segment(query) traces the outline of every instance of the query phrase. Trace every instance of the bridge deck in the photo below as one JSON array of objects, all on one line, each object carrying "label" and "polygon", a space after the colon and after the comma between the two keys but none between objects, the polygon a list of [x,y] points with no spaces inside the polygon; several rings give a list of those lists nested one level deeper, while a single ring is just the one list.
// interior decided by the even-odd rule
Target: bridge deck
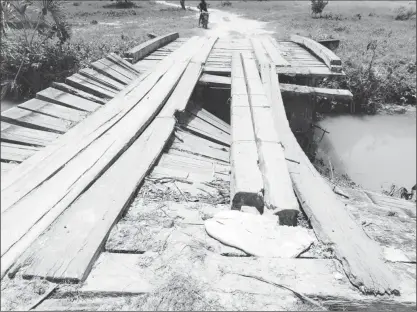
[{"label": "bridge deck", "polygon": [[[1,173],[8,185],[2,187],[2,263],[2,280],[13,278],[25,284],[22,278],[47,277],[52,288],[54,283],[78,282],[80,287],[67,286],[39,305],[39,310],[90,309],[108,301],[106,296],[117,294],[119,298],[146,293],[152,294],[181,274],[189,281],[206,281],[205,292],[229,309],[308,309],[318,305],[328,308],[366,309],[386,307],[415,309],[415,259],[416,223],[415,204],[366,191],[336,188],[327,181],[356,225],[382,250],[387,266],[398,278],[395,287],[401,290],[401,297],[381,297],[365,296],[350,283],[348,267],[342,266],[335,255],[328,252],[328,246],[313,235],[320,229],[312,227],[301,217],[295,231],[302,226],[314,237],[314,245],[297,259],[255,258],[240,249],[225,245],[209,236],[205,230],[205,220],[213,218],[219,211],[230,210],[230,182],[235,169],[229,160],[234,135],[229,122],[214,114],[214,100],[203,105],[198,89],[192,90],[203,72],[230,76],[232,54],[239,51],[245,60],[257,59],[250,39],[209,41],[197,38],[191,39],[178,38],[153,50],[133,65],[113,54],[93,63],[91,67],[39,93],[36,98],[3,113],[1,119]],[[272,68],[280,75],[307,77],[340,76],[344,73],[332,71],[323,60],[298,43],[281,41],[273,43],[277,50],[267,56],[283,63]],[[80,143],[63,137],[82,125],[92,124],[98,128],[87,135],[79,133]],[[46,174],[44,182],[30,189],[28,176],[41,179],[40,174]],[[49,149],[57,149],[36,166],[36,155]],[[108,112],[108,120],[99,126],[93,123],[101,111]],[[28,234],[19,240],[15,231],[29,224]],[[80,149],[65,161],[63,150],[76,147]],[[147,89],[137,104],[132,94]],[[41,213],[42,209],[46,210],[32,226],[28,220]],[[115,123],[101,135],[97,132],[111,122]],[[46,175],[48,166],[58,166],[52,174]],[[297,164],[292,164],[291,174],[298,170]],[[276,285],[284,285],[292,291],[279,289]],[[90,135],[91,145],[82,146]],[[250,87],[257,88],[257,81],[252,80]],[[3,249],[5,244],[10,244],[10,250]],[[69,143],[60,147],[65,138]],[[138,87],[129,89],[136,82]]]}]

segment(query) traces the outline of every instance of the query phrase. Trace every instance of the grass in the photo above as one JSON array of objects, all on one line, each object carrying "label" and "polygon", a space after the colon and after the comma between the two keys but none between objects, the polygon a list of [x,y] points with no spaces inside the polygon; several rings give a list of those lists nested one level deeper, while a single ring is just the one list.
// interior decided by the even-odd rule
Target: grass
[{"label": "grass", "polygon": [[[332,86],[351,89],[356,103],[372,110],[375,103],[416,104],[416,29],[415,4],[409,4],[405,1],[331,1],[324,10],[321,18],[312,18],[310,14],[310,1],[233,1],[233,5],[222,9],[241,14],[249,18],[269,22],[268,28],[276,32],[275,37],[279,39],[288,39],[291,34],[297,34],[318,40],[336,38],[342,40],[336,53],[342,60],[348,79]],[[366,49],[370,43],[376,46],[374,58],[372,49]]]}]

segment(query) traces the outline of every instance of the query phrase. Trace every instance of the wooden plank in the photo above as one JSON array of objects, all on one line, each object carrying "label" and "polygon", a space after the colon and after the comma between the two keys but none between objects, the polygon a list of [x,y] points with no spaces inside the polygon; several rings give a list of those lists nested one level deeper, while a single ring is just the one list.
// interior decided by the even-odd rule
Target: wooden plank
[{"label": "wooden plank", "polygon": [[52,103],[37,99],[33,99],[21,104],[19,104],[18,107],[24,109],[38,113],[53,117],[58,118],[72,122],[79,122],[84,119],[87,115],[87,113],[64,106]]},{"label": "wooden plank", "polygon": [[104,85],[113,89],[116,91],[120,91],[124,88],[126,84],[123,84],[113,79],[90,68],[84,68],[79,71],[80,74],[92,80],[96,81],[100,84]]},{"label": "wooden plank", "polygon": [[[160,117],[155,119],[144,132],[91,187],[74,202],[52,226],[49,230],[39,237],[21,259],[25,259],[16,265],[16,268],[24,265],[23,277],[44,277],[54,281],[83,281],[88,275],[95,260],[98,256],[109,232],[128,206],[138,187],[160,154],[169,138],[175,126],[175,118]],[[138,155],[141,155],[138,161]]]},{"label": "wooden plank", "polygon": [[232,142],[230,160],[232,168],[231,181],[231,203],[232,209],[240,210],[242,206],[250,206],[255,207],[262,212],[264,204],[263,191],[264,187],[261,172],[258,165],[258,154],[251,119],[251,115],[246,85],[244,79],[244,72],[240,54],[236,53],[232,57],[232,72],[231,91],[232,95],[231,108],[231,132]]},{"label": "wooden plank", "polygon": [[305,86],[290,84],[280,84],[280,90],[282,94],[286,93],[295,95],[303,93],[316,94],[314,95],[326,97],[341,101],[350,101],[353,99],[353,95],[349,90],[337,89],[321,88]]},{"label": "wooden plank", "polygon": [[33,129],[15,125],[7,124],[11,126],[6,129],[1,131],[1,141],[6,142],[19,144],[24,145],[43,147],[50,144],[60,136],[59,134],[41,130]]},{"label": "wooden plank", "polygon": [[272,38],[268,36],[269,37],[264,37],[260,39],[269,56],[275,65],[280,67],[283,66],[290,66],[289,62],[287,61],[272,43]]},{"label": "wooden plank", "polygon": [[[261,95],[258,87],[252,89],[252,84],[262,84],[255,61],[243,56],[243,61],[245,76],[248,72],[251,78],[246,80],[249,92],[249,98],[252,121],[257,146],[259,161],[259,167],[262,173],[264,188],[264,200],[266,208],[265,212],[272,213],[279,216],[280,225],[297,226],[297,219],[300,212],[300,208],[294,193],[284,154],[284,148],[281,142],[280,135],[275,128],[270,101],[267,97],[262,86],[263,96],[267,99],[260,101],[250,93],[255,89],[259,99]],[[261,68],[270,66],[259,61]],[[263,77],[262,80],[268,84],[269,77]],[[264,100],[266,105],[260,105]],[[269,74],[269,70],[265,71]]]},{"label": "wooden plank", "polygon": [[63,83],[60,83],[52,82],[51,86],[54,88],[76,96],[96,103],[101,104],[105,104],[109,101],[107,99],[103,99],[99,97],[97,97],[91,94],[78,89]]},{"label": "wooden plank", "polygon": [[336,56],[333,52],[324,46],[313,40],[312,39],[296,35],[291,35],[291,39],[292,41],[304,46],[310,50],[315,54],[322,59],[325,64],[332,70],[333,65],[334,66],[341,66],[342,64],[340,58]]},{"label": "wooden plank", "polygon": [[342,262],[345,272],[351,283],[367,294],[398,294],[399,282],[384,262],[384,256],[380,247],[368,237],[347,212],[343,204],[317,171],[302,150],[290,129],[279,90],[279,84],[275,69],[271,67],[271,94],[275,124],[285,147],[285,156],[299,163],[289,162],[287,163],[296,194],[318,237],[323,243],[331,245],[335,256]]},{"label": "wooden plank", "polygon": [[136,63],[145,56],[159,48],[169,43],[178,38],[179,38],[179,34],[175,32],[169,34],[157,37],[153,39],[147,41],[125,52],[125,56],[131,58],[132,58],[132,63]]},{"label": "wooden plank", "polygon": [[[23,173],[26,178],[29,172],[32,179],[26,179],[23,188],[19,187],[17,192],[10,192],[21,183],[13,183],[13,187],[7,189],[1,193],[3,206],[2,227],[3,231],[1,248],[2,252],[2,275],[4,275],[17,258],[57,217],[99,176],[104,172],[144,129],[166,100],[172,91],[193,54],[203,45],[205,39],[200,40],[196,39],[189,41],[189,46],[184,45],[184,51],[180,50],[175,57],[166,61],[159,69],[150,75],[140,85],[137,89],[135,84],[125,89],[112,105],[107,105],[89,118],[87,123],[80,123],[79,130],[86,126],[83,139],[78,138],[78,131],[72,133],[77,135],[75,142],[69,135],[63,139],[50,150],[44,149],[32,157],[33,161],[26,167],[19,166],[19,170],[7,180],[9,186],[15,181],[20,182],[19,178]],[[12,221],[23,211],[30,211],[24,221],[20,223],[18,228],[7,229],[7,225],[16,224]],[[38,161],[44,159],[45,155],[50,156],[47,165],[38,164]],[[125,101],[122,109],[119,104],[120,99]],[[42,157],[34,158],[46,150]],[[136,105],[147,94],[146,98]],[[124,96],[129,91],[129,97]],[[57,148],[59,153],[54,153]],[[123,122],[117,122],[122,118]],[[35,164],[36,168],[30,168]],[[30,196],[24,196],[30,192]],[[102,135],[106,131],[106,135]]]},{"label": "wooden plank", "polygon": [[193,106],[189,108],[186,111],[198,118],[221,130],[225,133],[230,134],[230,125],[214,115],[210,113],[206,110],[200,107]]},{"label": "wooden plank", "polygon": [[17,163],[5,162],[0,162],[1,169],[1,173],[2,175],[9,171],[13,169],[18,165]]},{"label": "wooden plank", "polygon": [[96,81],[89,79],[78,74],[75,74],[65,79],[67,80],[65,82],[74,87],[104,99],[108,100],[112,98],[116,95],[117,92],[108,88],[101,84],[96,82]]},{"label": "wooden plank", "polygon": [[90,66],[100,73],[109,77],[123,84],[128,84],[132,82],[132,79],[129,77],[127,77],[115,69],[116,65],[115,64],[110,62],[110,63],[105,64],[100,60],[97,61],[92,63],[91,62]]},{"label": "wooden plank", "polygon": [[199,82],[200,84],[217,87],[221,87],[230,88],[231,82],[231,78],[229,77],[220,76],[207,74],[203,74],[200,79]]},{"label": "wooden plank", "polygon": [[101,63],[108,68],[111,68],[111,71],[115,71],[132,80],[136,79],[139,75],[135,72],[135,73],[130,70],[131,69],[126,69],[125,67],[118,64],[106,58],[102,58],[97,62]]},{"label": "wooden plank", "polygon": [[112,61],[120,66],[138,76],[142,73],[141,72],[135,69],[133,65],[125,60],[121,57],[118,55],[114,53],[111,53],[106,56],[107,59]]},{"label": "wooden plank", "polygon": [[25,145],[13,144],[14,143],[1,142],[1,161],[10,162],[15,162],[20,163],[31,156],[40,149],[38,148],[37,148]]},{"label": "wooden plank", "polygon": [[56,104],[71,108],[82,111],[88,112],[92,112],[102,106],[97,103],[74,95],[51,87],[37,93],[36,98]]},{"label": "wooden plank", "polygon": [[261,64],[265,64],[269,63],[269,61],[266,50],[261,41],[259,38],[251,38],[251,40],[254,51],[258,65]]},{"label": "wooden plank", "polygon": [[29,128],[52,132],[56,133],[61,134],[65,133],[72,126],[71,122],[57,118],[48,116],[30,111],[22,109],[17,107],[14,107],[1,113],[1,121],[7,122],[11,124],[23,126]]}]

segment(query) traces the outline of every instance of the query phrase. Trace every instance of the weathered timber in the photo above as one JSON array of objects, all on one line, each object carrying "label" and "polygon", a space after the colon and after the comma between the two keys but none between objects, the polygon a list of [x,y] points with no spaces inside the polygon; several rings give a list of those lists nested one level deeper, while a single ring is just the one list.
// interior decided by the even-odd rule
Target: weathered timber
[{"label": "weathered timber", "polygon": [[380,247],[366,235],[346,210],[343,204],[317,171],[304,153],[290,129],[279,89],[279,84],[275,69],[271,66],[271,94],[275,124],[280,134],[285,150],[285,156],[300,163],[287,162],[288,167],[295,191],[304,211],[307,215],[317,236],[322,242],[331,246],[337,258],[342,262],[345,272],[351,283],[367,294],[398,294],[399,283],[388,266],[384,262],[384,256]]},{"label": "weathered timber", "polygon": [[294,94],[294,95],[306,93],[314,94],[318,96],[326,97],[334,99],[340,101],[350,101],[354,98],[352,94],[349,90],[322,88],[305,86],[290,84],[280,84],[280,90],[282,94],[288,93],[289,94]]},{"label": "weathered timber", "polygon": [[220,76],[207,74],[203,74],[200,79],[199,82],[199,83],[204,85],[205,84],[210,86],[217,87],[230,88],[231,82],[231,78],[229,77]]},{"label": "weathered timber", "polygon": [[18,105],[18,107],[24,109],[38,113],[53,117],[58,118],[72,122],[79,122],[84,119],[87,115],[87,113],[74,109],[64,106],[37,99],[33,99]]},{"label": "weathered timber", "polygon": [[[243,57],[244,70],[248,77],[254,77],[246,80],[248,86],[250,107],[252,117],[252,121],[259,157],[259,166],[262,173],[264,188],[264,196],[265,206],[269,209],[264,212],[272,212],[279,216],[279,224],[284,225],[293,226],[297,225],[297,219],[300,209],[292,187],[291,179],[289,174],[279,133],[275,127],[272,113],[271,104],[263,88],[262,82],[254,60]],[[267,66],[262,60],[258,60],[261,68]],[[252,95],[252,90],[255,90],[256,97]],[[261,55],[261,51],[256,55]],[[257,86],[252,89],[252,85]],[[261,85],[260,89],[257,85]]]},{"label": "weathered timber", "polygon": [[47,278],[54,281],[83,281],[87,276],[104,243],[111,228],[129,205],[130,201],[136,190],[160,154],[174,129],[175,122],[174,118],[162,117],[157,117],[142,134],[91,187],[74,202],[69,207],[49,229],[39,237],[22,258],[22,262],[18,263],[16,269],[22,264],[24,265],[23,276],[30,277],[37,276]]},{"label": "weathered timber", "polygon": [[48,145],[58,138],[61,135],[56,133],[51,132],[28,128],[16,125],[12,125],[7,123],[2,123],[2,125],[5,124],[10,126],[1,130],[1,141],[6,142],[32,146],[42,147]]},{"label": "weathered timber", "polygon": [[71,128],[71,122],[61,119],[34,112],[17,107],[13,107],[1,113],[1,120],[8,123],[25,127],[40,130],[58,133],[58,134],[62,134]]},{"label": "weathered timber", "polygon": [[113,79],[90,68],[84,68],[79,71],[80,74],[92,80],[96,80],[99,84],[104,85],[113,89],[116,91],[120,91],[124,88],[126,84],[123,84]]},{"label": "weathered timber", "polygon": [[249,104],[248,93],[244,78],[244,72],[242,62],[239,53],[234,53],[232,57],[232,79],[231,92],[232,96],[231,105],[231,135],[232,141],[230,158],[231,166],[231,183],[230,187],[231,197],[231,205],[232,209],[240,210],[242,206],[249,206],[256,207],[262,214],[264,207],[264,202],[263,193],[264,185],[262,179],[262,175],[258,165],[258,154],[256,145],[254,132],[251,120],[251,113]]},{"label": "weathered timber", "polygon": [[191,114],[217,128],[228,134],[230,134],[230,125],[225,122],[216,116],[210,113],[206,110],[201,107],[197,106],[192,106],[188,108],[187,107],[187,112]]},{"label": "weathered timber", "polygon": [[132,80],[136,79],[139,75],[137,72],[139,71],[137,70],[133,71],[129,68],[124,67],[126,66],[121,66],[113,61],[107,58],[103,58],[97,61],[98,62],[102,64],[106,67],[106,70],[111,68],[111,71],[114,71],[119,73],[129,79]]},{"label": "weathered timber", "polygon": [[324,46],[313,40],[312,39],[296,35],[291,35],[291,40],[306,47],[323,60],[324,63],[333,71],[332,67],[335,66],[341,66],[342,64],[340,58],[336,56],[333,52]]},{"label": "weathered timber", "polygon": [[179,34],[177,33],[171,33],[166,35],[157,37],[155,38],[145,42],[125,52],[125,56],[131,58],[132,58],[132,63],[136,63],[137,62],[145,56],[163,46],[173,41],[178,38],[179,38]]},{"label": "weathered timber", "polygon": [[261,39],[262,44],[266,50],[269,56],[273,62],[275,66],[279,67],[284,66],[290,66],[290,63],[284,58],[280,52],[273,43],[272,41],[273,39],[272,38],[268,36]]},{"label": "weathered timber", "polygon": [[106,100],[91,94],[78,89],[63,83],[52,82],[51,86],[54,88],[59,90],[70,94],[99,104],[106,104],[108,100]]},{"label": "weathered timber", "polygon": [[91,62],[90,66],[100,73],[113,79],[121,83],[126,85],[131,83],[132,79],[131,78],[124,75],[118,71],[116,69],[117,65],[109,61],[107,64],[104,63],[100,60],[97,61],[92,63]]},{"label": "weathered timber", "polygon": [[116,95],[117,91],[99,83],[94,80],[84,77],[79,74],[75,74],[65,79],[66,83],[70,85],[83,91],[87,92],[104,99],[108,100],[112,98]]},{"label": "weathered timber", "polygon": [[11,162],[0,162],[1,169],[1,173],[2,175],[8,171],[12,169],[19,164]]},{"label": "weathered timber", "polygon": [[88,100],[84,98],[56,89],[50,87],[44,90],[37,93],[36,98],[56,104],[82,111],[88,112],[92,112],[101,107],[101,105],[93,101]]},{"label": "weathered timber", "polygon": [[12,162],[16,162],[20,163],[22,162],[29,157],[39,150],[40,149],[35,147],[24,145],[15,144],[13,143],[1,142],[1,161]]},{"label": "weathered timber", "polygon": [[141,72],[134,68],[134,66],[118,55],[114,53],[111,53],[107,55],[106,56],[107,59],[112,61],[122,67],[136,75],[140,75],[141,73]]},{"label": "weathered timber", "polygon": [[339,39],[327,39],[325,40],[317,40],[317,42],[329,49],[333,51],[337,49],[339,47],[340,41]]},{"label": "weathered timber", "polygon": [[[14,204],[13,209],[3,214],[13,218],[20,209],[24,210],[31,201],[37,200],[49,188],[57,187],[63,190],[72,179],[67,179],[69,174],[77,180],[77,187],[72,187],[71,191],[66,193],[52,192],[55,196],[47,196],[49,201],[42,201],[42,205],[37,205],[37,209],[31,211],[31,216],[6,236],[2,235],[2,240],[6,243],[2,247],[2,276],[24,250],[89,184],[97,175],[109,165],[114,156],[109,156],[121,152],[120,145],[126,146],[120,135],[99,136],[111,127],[113,135],[118,130],[124,133],[124,139],[130,141],[136,136],[129,132],[135,131],[137,136],[149,120],[149,119],[158,109],[168,94],[154,90],[152,97],[147,97],[144,105],[135,106],[155,85],[165,86],[161,89],[169,92],[169,88],[173,88],[185,68],[187,59],[204,44],[204,39],[200,40],[196,39],[191,40],[170,57],[164,60],[156,70],[142,81],[140,79],[120,93],[118,97],[110,103],[89,118],[87,123],[82,122],[78,124],[78,130],[71,133],[76,136],[80,132],[84,134],[83,139],[77,138],[74,143],[70,135],[60,140],[60,142],[35,154],[31,163],[23,167],[26,162],[17,168],[13,175],[9,174],[8,187],[13,183],[13,188],[8,189],[9,193],[2,191],[2,199],[6,198],[8,204],[3,210],[9,209]],[[19,188],[19,192],[9,192],[20,183],[14,183],[22,174],[27,177],[27,173],[36,178],[30,179],[31,183],[24,188]],[[46,156],[54,154],[55,163],[51,159],[47,165],[37,164]],[[126,115],[126,120],[134,120],[125,123],[131,127],[127,129],[122,124],[116,122]],[[61,184],[52,182],[65,176],[65,183]],[[31,225],[39,213],[44,217],[39,221]],[[37,191],[19,201],[23,196],[34,189]],[[39,187],[37,186],[53,174],[53,179],[49,179]],[[170,73],[159,80],[172,66],[174,66]],[[120,107],[119,101],[124,99],[124,106]],[[82,173],[83,168],[89,168],[88,173]],[[26,226],[30,226],[31,231],[25,232]],[[53,207],[47,217],[43,215]],[[65,199],[58,199],[64,194]],[[100,153],[103,157],[96,158]],[[140,88],[135,88],[140,82]],[[139,113],[134,114],[139,108]],[[75,155],[79,156],[71,160]],[[81,180],[79,174],[83,174]],[[101,126],[104,121],[105,127]],[[160,104],[155,106],[155,102]],[[66,166],[61,166],[68,162]],[[58,204],[53,203],[58,200]],[[107,121],[112,118],[111,122]]]}]

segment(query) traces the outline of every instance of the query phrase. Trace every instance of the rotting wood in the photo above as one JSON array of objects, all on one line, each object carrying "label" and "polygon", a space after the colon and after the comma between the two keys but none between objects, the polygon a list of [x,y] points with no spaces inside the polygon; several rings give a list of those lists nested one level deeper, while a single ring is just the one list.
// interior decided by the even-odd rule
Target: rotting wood
[{"label": "rotting wood", "polygon": [[[32,215],[26,219],[18,228],[7,232],[8,236],[2,235],[2,276],[24,250],[62,211],[69,204],[87,187],[94,177],[109,165],[108,157],[113,160],[114,153],[119,153],[121,145],[126,146],[120,135],[111,135],[103,136],[91,144],[98,136],[115,124],[117,125],[111,129],[114,134],[118,130],[124,133],[124,138],[130,141],[136,136],[128,133],[135,130],[137,136],[144,128],[138,129],[139,125],[145,126],[152,114],[156,112],[162,103],[164,98],[170,94],[169,88],[173,88],[185,68],[190,56],[203,45],[204,39],[200,40],[196,38],[175,52],[174,56],[163,62],[160,67],[149,76],[147,82],[142,82],[140,87],[132,91],[136,85],[134,84],[121,92],[118,99],[125,98],[125,107],[120,108],[117,101],[113,101],[114,105],[107,105],[102,109],[88,119],[89,123],[81,123],[90,130],[85,136],[86,139],[70,144],[65,140],[61,140],[49,150],[47,148],[35,154],[31,159],[33,159],[44,151],[46,155],[51,155],[58,147],[58,157],[55,153],[56,165],[68,162],[72,157],[71,148],[77,154],[81,149],[85,150],[64,167],[59,166],[56,170],[50,161],[46,166],[37,165],[36,169],[45,174],[52,169],[51,173],[44,177],[54,176],[37,188],[38,183],[43,182],[42,175],[34,174],[35,168],[30,169],[33,164],[22,168],[23,164],[16,169],[20,169],[7,175],[12,177],[10,181],[14,181],[27,170],[32,177],[36,175],[37,179],[29,179],[32,183],[22,192],[9,197],[8,204],[2,211],[6,210],[16,203],[8,213],[2,213],[12,218],[17,212],[20,206],[22,210],[30,202],[43,196],[41,194],[51,187],[57,187],[63,190],[68,185],[72,184],[71,179],[64,178],[65,183],[59,185],[52,181],[69,174],[77,180],[77,187],[72,186],[71,191],[60,194],[60,192],[52,192],[54,196],[47,196],[49,201],[42,201],[42,205],[35,205],[37,209],[31,211]],[[155,89],[152,97],[147,97],[144,105],[135,106],[156,83],[169,93],[159,92]],[[97,131],[95,127],[90,127],[96,123],[99,128],[102,122],[107,120],[111,116],[120,116],[112,119],[112,123],[107,122],[105,127]],[[117,122],[126,115],[129,129]],[[44,216],[41,220],[31,225],[39,212]],[[18,200],[33,189],[37,190],[30,196],[25,196],[22,201]],[[85,175],[80,179],[83,169],[91,167]],[[173,70],[159,80],[162,75],[169,70],[173,65]],[[31,232],[24,232],[27,225],[31,228]],[[45,218],[45,212],[54,207]],[[33,161],[35,163],[42,159],[45,155]],[[99,152],[107,157],[102,156],[97,159]],[[156,101],[159,105],[155,106],[152,101]],[[135,117],[134,111],[140,110]],[[2,200],[6,192],[2,191]],[[65,199],[58,199],[64,194]],[[95,154],[92,159],[90,153]],[[124,96],[131,91],[128,97]],[[60,203],[54,204],[57,199]],[[128,108],[126,102],[131,104]],[[61,144],[66,146],[60,148]]]},{"label": "rotting wood", "polygon": [[79,71],[80,74],[92,80],[94,80],[101,84],[111,88],[115,90],[115,91],[119,91],[123,89],[125,86],[125,84],[123,84],[113,79],[90,68],[84,68]]},{"label": "rotting wood", "polygon": [[261,172],[258,166],[258,154],[256,145],[254,132],[251,120],[251,113],[249,104],[248,93],[245,82],[243,66],[239,53],[234,53],[232,57],[232,79],[231,92],[232,96],[231,105],[231,134],[232,142],[230,155],[231,171],[231,182],[230,189],[232,209],[240,210],[242,206],[249,206],[256,207],[261,214],[264,209],[264,201],[263,194],[264,186]]},{"label": "rotting wood", "polygon": [[286,156],[291,159],[297,159],[301,164],[287,163],[296,194],[318,237],[323,243],[331,246],[337,258],[342,262],[344,270],[351,283],[367,294],[399,294],[399,283],[388,266],[384,262],[384,256],[380,247],[365,234],[363,230],[359,227],[346,210],[344,206],[314,167],[302,150],[290,129],[279,89],[279,84],[275,69],[271,67],[271,94],[275,124],[281,136],[281,140],[285,147]]},{"label": "rotting wood", "polygon": [[291,35],[291,40],[306,47],[323,60],[323,61],[328,67],[332,71],[334,66],[341,66],[342,64],[340,58],[336,56],[333,52],[324,46],[313,40],[308,38],[296,35]]},{"label": "rotting wood", "polygon": [[[259,167],[262,173],[264,188],[264,201],[267,209],[263,212],[272,212],[279,216],[279,224],[284,225],[293,226],[297,225],[297,218],[300,211],[299,205],[294,193],[284,154],[284,150],[280,138],[280,134],[275,127],[272,112],[270,99],[266,95],[255,61],[243,56],[244,74],[254,78],[245,80],[248,86],[249,94],[250,110],[252,118],[251,122],[253,126],[259,158]],[[267,59],[265,58],[258,60],[263,73],[263,67],[267,66],[262,60]],[[268,77],[263,77],[264,83],[268,86]],[[255,51],[262,47],[254,45]],[[257,55],[261,55],[263,51],[258,51]],[[252,90],[257,95],[253,97]],[[252,88],[253,84],[257,87]]]},{"label": "rotting wood", "polygon": [[93,185],[73,203],[69,207],[52,225],[49,230],[42,234],[28,250],[16,265],[16,269],[23,265],[23,276],[30,277],[44,277],[54,281],[71,281],[76,282],[83,281],[87,276],[105,241],[109,231],[128,206],[137,188],[158,157],[174,129],[175,119],[166,117],[162,118],[157,117],[145,131]]},{"label": "rotting wood", "polygon": [[321,88],[315,87],[305,86],[290,84],[280,84],[280,89],[281,93],[298,94],[309,93],[318,96],[326,97],[340,101],[350,101],[354,98],[352,94],[349,90],[337,89]]},{"label": "rotting wood", "polygon": [[93,101],[88,100],[84,98],[56,89],[50,87],[44,90],[37,93],[35,98],[42,100],[50,102],[56,104],[82,111],[88,112],[92,112],[101,107],[101,105]]},{"label": "rotting wood", "polygon": [[97,82],[86,77],[84,77],[78,74],[74,74],[66,79],[66,83],[70,85],[83,91],[87,92],[104,99],[109,100],[115,96],[117,92],[116,90],[113,90]]},{"label": "rotting wood", "polygon": [[58,134],[62,134],[71,128],[71,122],[61,119],[41,114],[27,110],[17,107],[13,107],[1,113],[1,120],[8,123],[25,127],[40,130],[58,133]]},{"label": "rotting wood", "polygon": [[127,57],[132,58],[132,63],[136,63],[146,55],[171,42],[178,38],[179,38],[179,34],[175,32],[162,36],[160,36],[145,42],[127,51],[124,55]]},{"label": "rotting wood", "polygon": [[53,117],[58,118],[72,122],[79,122],[84,119],[87,115],[87,113],[74,109],[65,106],[59,105],[41,100],[37,99],[33,99],[18,105],[19,108],[24,109],[38,113]]}]

